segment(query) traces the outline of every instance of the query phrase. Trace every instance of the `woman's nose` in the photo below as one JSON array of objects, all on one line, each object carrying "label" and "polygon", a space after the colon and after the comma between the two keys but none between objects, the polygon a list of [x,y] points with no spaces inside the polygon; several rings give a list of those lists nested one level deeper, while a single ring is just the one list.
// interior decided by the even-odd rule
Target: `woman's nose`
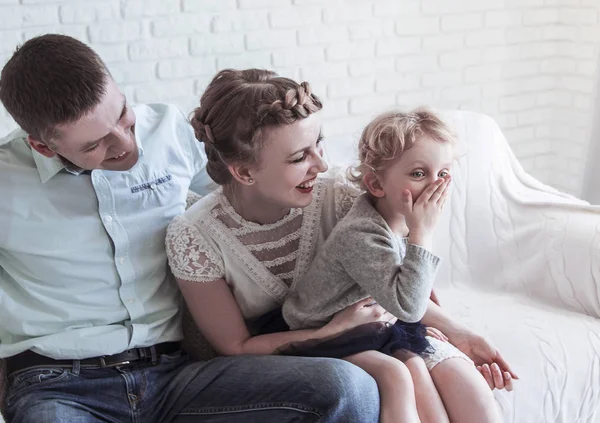
[{"label": "woman's nose", "polygon": [[321,155],[318,155],[317,160],[317,168],[319,172],[326,172],[328,169],[328,165]]},{"label": "woman's nose", "polygon": [[314,159],[315,161],[313,165],[319,173],[325,172],[328,170],[328,166],[326,162],[323,158],[322,151],[320,150],[314,154]]}]

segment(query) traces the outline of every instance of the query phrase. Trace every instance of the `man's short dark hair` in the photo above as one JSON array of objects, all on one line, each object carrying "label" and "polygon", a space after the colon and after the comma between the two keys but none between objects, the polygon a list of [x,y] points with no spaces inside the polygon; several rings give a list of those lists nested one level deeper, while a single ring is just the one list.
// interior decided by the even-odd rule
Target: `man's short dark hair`
[{"label": "man's short dark hair", "polygon": [[30,39],[17,49],[0,73],[0,100],[8,112],[20,127],[34,138],[47,143],[58,137],[55,126],[73,122],[79,119],[99,104],[105,92],[107,79],[110,75],[103,61],[91,48],[82,42],[69,36],[54,34],[47,34]]}]

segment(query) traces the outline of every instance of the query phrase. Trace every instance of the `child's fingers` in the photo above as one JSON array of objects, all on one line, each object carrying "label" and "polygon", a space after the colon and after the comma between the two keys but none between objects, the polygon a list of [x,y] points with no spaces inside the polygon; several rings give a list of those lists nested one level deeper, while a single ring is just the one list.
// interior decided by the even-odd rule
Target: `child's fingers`
[{"label": "child's fingers", "polygon": [[445,181],[443,178],[438,178],[438,179],[430,184],[421,194],[417,200],[418,203],[422,204],[430,200],[432,196],[442,185]]},{"label": "child's fingers", "polygon": [[441,341],[441,339],[438,333],[433,328],[429,328],[429,326],[426,330],[426,335],[439,340]]},{"label": "child's fingers", "polygon": [[407,189],[404,189],[402,197],[402,202],[401,206],[402,208],[401,213],[406,214],[412,212],[413,208],[413,201],[411,192]]},{"label": "child's fingers", "polygon": [[440,206],[441,207],[443,207],[448,197],[450,192],[449,187],[451,182],[451,178],[452,177],[448,176],[444,185],[443,186],[443,190],[437,202]]},{"label": "child's fingers", "polygon": [[428,336],[432,337],[439,340],[443,342],[447,342],[447,338],[442,332],[435,328],[427,327],[426,331]]},{"label": "child's fingers", "polygon": [[432,194],[429,200],[430,202],[437,203],[441,197],[447,185],[447,180],[442,178],[442,182]]}]

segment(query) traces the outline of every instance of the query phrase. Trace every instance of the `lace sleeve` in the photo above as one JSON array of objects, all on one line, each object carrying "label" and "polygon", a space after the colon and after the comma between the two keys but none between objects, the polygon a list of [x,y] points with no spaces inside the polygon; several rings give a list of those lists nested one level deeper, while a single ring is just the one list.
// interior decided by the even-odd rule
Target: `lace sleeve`
[{"label": "lace sleeve", "polygon": [[361,194],[361,190],[347,181],[337,180],[334,184],[335,206],[336,214],[336,218],[339,222],[348,212],[352,206],[357,197]]},{"label": "lace sleeve", "polygon": [[202,196],[190,190],[189,190],[187,194],[186,201],[186,210],[199,200],[203,197]]},{"label": "lace sleeve", "polygon": [[169,264],[173,273],[176,278],[196,282],[211,282],[220,279],[224,277],[224,268],[222,259],[210,246],[200,231],[182,218],[178,217],[169,225],[166,238],[166,248]]}]

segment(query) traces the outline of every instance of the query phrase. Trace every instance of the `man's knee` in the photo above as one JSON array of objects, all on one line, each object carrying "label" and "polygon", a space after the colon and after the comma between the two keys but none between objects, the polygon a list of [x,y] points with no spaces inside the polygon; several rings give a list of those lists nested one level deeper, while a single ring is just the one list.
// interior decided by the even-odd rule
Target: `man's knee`
[{"label": "man's knee", "polygon": [[319,377],[319,383],[324,394],[329,395],[329,400],[338,403],[342,402],[349,406],[354,405],[359,408],[379,407],[379,399],[378,388],[374,378],[362,369],[346,361],[335,359],[319,359],[315,372]]}]

